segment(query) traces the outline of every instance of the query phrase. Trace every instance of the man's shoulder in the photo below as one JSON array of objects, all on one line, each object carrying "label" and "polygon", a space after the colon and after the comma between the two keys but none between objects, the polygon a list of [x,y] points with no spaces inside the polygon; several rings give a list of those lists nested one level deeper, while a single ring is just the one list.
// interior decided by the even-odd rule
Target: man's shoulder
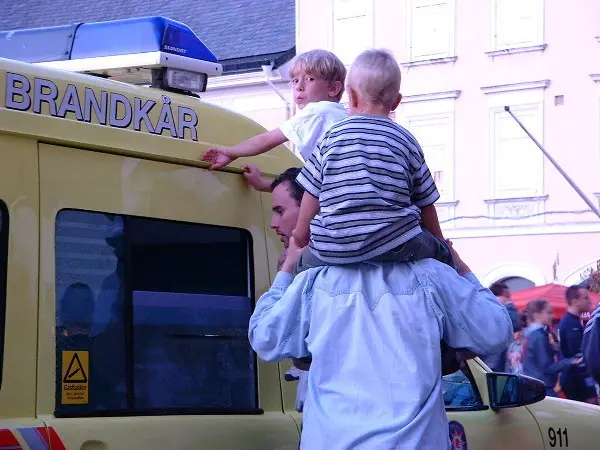
[{"label": "man's shoulder", "polygon": [[581,324],[578,318],[574,315],[568,312],[567,311],[559,323],[558,329],[562,332],[563,331],[568,331],[573,328],[577,327],[581,327]]},{"label": "man's shoulder", "polygon": [[381,291],[405,290],[418,284],[416,276],[408,263],[385,263],[368,261],[360,263],[326,266],[308,269],[306,277],[312,279],[312,287],[332,293],[370,292],[372,294]]}]

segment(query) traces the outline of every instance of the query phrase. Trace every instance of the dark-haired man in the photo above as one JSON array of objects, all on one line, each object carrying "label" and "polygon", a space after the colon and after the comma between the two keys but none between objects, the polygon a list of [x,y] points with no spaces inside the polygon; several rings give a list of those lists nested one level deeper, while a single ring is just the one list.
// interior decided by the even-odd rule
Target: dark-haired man
[{"label": "dark-haired man", "polygon": [[[590,311],[591,307],[588,289],[576,285],[568,288],[566,292],[567,311],[559,324],[559,336],[561,352],[564,358],[569,358],[580,357],[582,353],[582,345],[584,329],[581,319],[582,314]],[[589,375],[585,363],[584,364],[573,366],[561,374],[560,379],[560,384],[565,395],[568,399],[597,404],[597,398],[593,379]]]}]

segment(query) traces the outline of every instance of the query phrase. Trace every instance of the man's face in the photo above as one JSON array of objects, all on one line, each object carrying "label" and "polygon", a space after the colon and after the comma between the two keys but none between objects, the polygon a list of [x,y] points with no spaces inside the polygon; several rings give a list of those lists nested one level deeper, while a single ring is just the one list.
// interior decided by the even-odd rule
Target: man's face
[{"label": "man's face", "polygon": [[279,235],[281,240],[287,249],[289,241],[298,219],[299,210],[299,206],[290,193],[289,188],[289,182],[283,182],[276,187],[272,193],[272,217],[270,227]]},{"label": "man's face", "polygon": [[580,313],[590,312],[591,308],[591,301],[589,297],[589,293],[587,289],[581,287],[578,292],[578,298],[574,300],[576,306]]}]

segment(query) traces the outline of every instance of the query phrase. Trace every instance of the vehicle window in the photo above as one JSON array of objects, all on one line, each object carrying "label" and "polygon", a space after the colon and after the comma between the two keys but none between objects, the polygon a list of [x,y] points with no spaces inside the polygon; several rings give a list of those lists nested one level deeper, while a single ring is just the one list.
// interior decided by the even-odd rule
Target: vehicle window
[{"label": "vehicle window", "polygon": [[1,200],[0,203],[0,387],[2,383],[2,369],[4,345],[4,329],[6,309],[7,270],[8,258],[8,231],[9,219],[7,207]]},{"label": "vehicle window", "polygon": [[452,374],[446,375],[442,377],[442,387],[446,409],[454,409],[459,408],[481,406],[482,404],[478,391],[473,381],[467,365],[463,363],[463,367],[458,371]]},{"label": "vehicle window", "polygon": [[252,236],[245,230],[205,225],[75,210],[62,210],[56,219],[56,240],[57,416],[140,414],[255,413],[258,407],[256,357],[248,342],[248,325],[253,306]]}]

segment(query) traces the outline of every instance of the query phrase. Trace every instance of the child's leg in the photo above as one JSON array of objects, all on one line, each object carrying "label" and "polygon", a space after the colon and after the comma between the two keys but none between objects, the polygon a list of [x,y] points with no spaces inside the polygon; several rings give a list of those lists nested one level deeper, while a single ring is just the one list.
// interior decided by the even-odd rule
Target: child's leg
[{"label": "child's leg", "polygon": [[373,259],[376,261],[388,262],[395,261],[411,262],[423,259],[430,258],[436,259],[456,269],[453,261],[452,254],[448,245],[445,241],[435,236],[424,228],[421,233],[393,250]]}]

